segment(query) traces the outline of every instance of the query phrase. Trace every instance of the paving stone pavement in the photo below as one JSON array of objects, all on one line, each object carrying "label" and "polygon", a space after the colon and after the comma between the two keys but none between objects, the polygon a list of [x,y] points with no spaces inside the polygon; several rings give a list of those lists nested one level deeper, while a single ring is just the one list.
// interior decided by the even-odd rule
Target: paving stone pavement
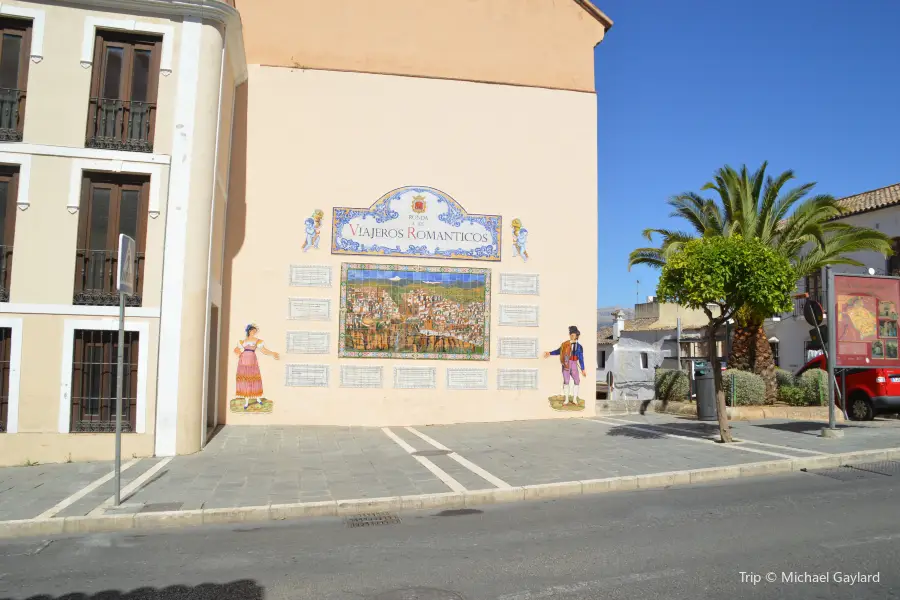
[{"label": "paving stone pavement", "polygon": [[95,480],[110,472],[113,468],[113,461],[107,462],[56,464],[0,468],[0,520],[28,519],[38,515],[51,508],[61,500],[77,492]]},{"label": "paving stone pavement", "polygon": [[[147,480],[117,512],[141,512],[219,508],[448,492],[452,489],[491,489],[503,484],[517,486],[744,464],[787,457],[807,457],[815,453],[838,453],[900,446],[900,420],[889,419],[843,425],[846,438],[828,441],[817,436],[823,424],[778,420],[732,422],[736,438],[747,441],[738,448],[710,443],[703,438],[716,434],[716,424],[657,414],[599,415],[599,418],[388,428],[400,443],[379,428],[231,426],[220,430],[201,453],[169,459],[143,458],[122,475],[123,487],[139,478]],[[33,518],[112,471],[112,462],[0,468],[0,520]],[[113,481],[107,481],[60,511],[57,516],[88,515],[113,494]],[[441,450],[416,432],[456,454]]]},{"label": "paving stone pavement", "polygon": [[[797,449],[828,453],[841,453],[885,448],[900,447],[900,420],[891,418],[879,418],[873,421],[837,423],[839,429],[844,431],[844,438],[828,439],[820,437],[820,431],[828,424],[820,421],[799,421],[776,419],[745,421],[734,421],[730,423],[736,439],[785,446]],[[717,434],[719,425],[665,414],[649,414],[645,416],[631,415],[614,418],[652,425],[678,428],[681,432],[699,434]],[[805,452],[792,452],[798,456],[811,455]],[[660,429],[668,433],[679,433]]]}]

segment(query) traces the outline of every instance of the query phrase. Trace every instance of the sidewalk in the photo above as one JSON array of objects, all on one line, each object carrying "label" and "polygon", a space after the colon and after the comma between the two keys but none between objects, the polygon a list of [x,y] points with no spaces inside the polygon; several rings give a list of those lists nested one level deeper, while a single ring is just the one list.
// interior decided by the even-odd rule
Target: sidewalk
[{"label": "sidewalk", "polygon": [[[642,416],[632,414],[581,420],[558,420],[417,427],[371,428],[307,427],[224,427],[201,453],[192,456],[123,460],[123,506],[112,508],[112,462],[0,468],[0,521],[161,513],[278,505],[440,495],[458,500],[458,494],[486,490],[502,491],[572,482],[582,482],[705,469],[726,469],[724,476],[739,476],[741,471],[732,467],[770,461],[792,461],[900,446],[900,421],[891,420],[846,424],[844,438],[827,440],[817,436],[823,424],[774,420],[731,423],[737,444],[717,444],[717,425],[657,414]],[[440,506],[440,496],[429,503]]]}]

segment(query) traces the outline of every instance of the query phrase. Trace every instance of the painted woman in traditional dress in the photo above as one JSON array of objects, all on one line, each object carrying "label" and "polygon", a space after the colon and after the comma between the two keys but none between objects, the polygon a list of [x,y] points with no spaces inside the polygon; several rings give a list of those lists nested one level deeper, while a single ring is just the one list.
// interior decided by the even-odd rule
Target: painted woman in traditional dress
[{"label": "painted woman in traditional dress", "polygon": [[257,351],[268,356],[272,356],[275,360],[279,360],[279,354],[266,348],[263,341],[257,337],[258,327],[251,323],[245,327],[246,339],[240,340],[233,351],[238,357],[238,363],[236,379],[236,395],[244,400],[244,410],[248,408],[251,399],[255,399],[258,404],[262,405],[263,391],[262,380],[257,357]]}]

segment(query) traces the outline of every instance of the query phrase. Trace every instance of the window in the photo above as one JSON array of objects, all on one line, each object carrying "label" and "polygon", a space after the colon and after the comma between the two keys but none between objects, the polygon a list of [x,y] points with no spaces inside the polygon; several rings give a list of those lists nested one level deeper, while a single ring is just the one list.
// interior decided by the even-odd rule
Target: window
[{"label": "window", "polygon": [[779,342],[770,342],[770,347],[772,354],[775,366],[780,368],[779,344]]},{"label": "window", "polygon": [[649,367],[649,360],[648,353],[641,353],[641,368],[646,369],[650,368]]},{"label": "window", "polygon": [[17,19],[0,18],[0,33],[3,37],[0,41],[0,141],[21,141],[23,132],[28,68],[31,48],[31,22]]},{"label": "window", "polygon": [[810,299],[821,302],[823,298],[822,295],[822,283],[821,272],[818,271],[805,277],[805,287]]},{"label": "window", "polygon": [[160,54],[162,38],[98,30],[95,44],[86,146],[90,147],[142,152],[152,152],[156,113],[156,104]]},{"label": "window", "polygon": [[887,259],[887,274],[890,276],[896,276],[900,275],[900,238],[894,238],[892,241],[892,246],[895,253]]},{"label": "window", "polygon": [[118,237],[120,233],[132,237],[136,243],[135,266],[135,294],[126,298],[127,306],[141,306],[144,260],[144,250],[147,222],[149,187],[149,177],[142,176],[101,173],[86,173],[83,184],[77,244],[75,283],[73,303],[77,305],[91,305],[114,306],[119,302],[116,287]]},{"label": "window", "polygon": [[[70,432],[115,432],[118,347],[118,331],[75,330],[72,375],[72,403]],[[122,432],[134,432],[136,427],[136,413],[139,334],[133,331],[126,331],[123,349],[123,395]]]},{"label": "window", "polygon": [[605,369],[606,359],[606,351],[604,350],[605,351],[600,351],[598,354],[598,368],[601,369]]},{"label": "window", "polygon": [[18,187],[18,167],[12,167],[0,165],[0,302],[8,302],[11,282],[11,273],[13,253]]},{"label": "window", "polygon": [[7,431],[8,419],[8,411],[10,388],[11,346],[12,328],[0,328],[0,433],[4,433]]}]

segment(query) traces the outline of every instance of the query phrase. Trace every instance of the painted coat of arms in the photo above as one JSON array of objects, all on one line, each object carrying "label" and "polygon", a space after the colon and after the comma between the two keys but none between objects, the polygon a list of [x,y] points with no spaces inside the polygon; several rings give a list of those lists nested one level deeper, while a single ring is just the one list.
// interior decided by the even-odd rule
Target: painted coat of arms
[{"label": "painted coat of arms", "polygon": [[333,208],[332,254],[395,256],[493,261],[500,261],[501,217],[497,215],[485,215],[469,214],[450,196],[434,188],[422,187],[404,187],[388,193],[368,208]]}]

